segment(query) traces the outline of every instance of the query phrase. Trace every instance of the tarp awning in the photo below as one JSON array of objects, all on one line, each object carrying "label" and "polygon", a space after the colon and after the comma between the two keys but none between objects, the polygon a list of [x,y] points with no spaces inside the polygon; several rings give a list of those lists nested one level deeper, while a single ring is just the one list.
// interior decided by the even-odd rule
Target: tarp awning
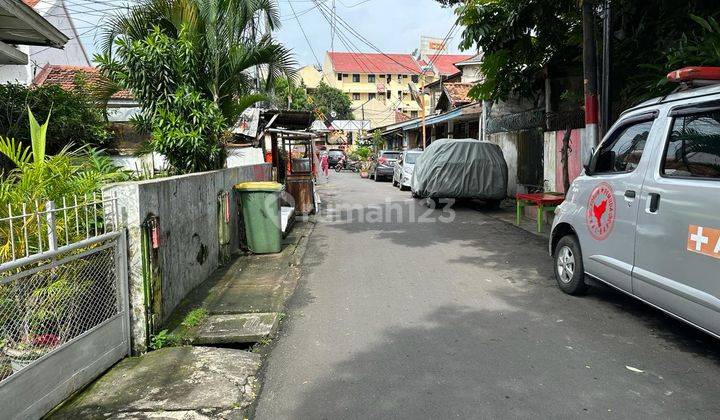
[{"label": "tarp awning", "polygon": [[[447,113],[432,117],[426,118],[425,125],[433,125],[451,120],[457,118],[462,115],[462,109],[457,109]],[[421,120],[410,125],[402,127],[404,131],[407,131],[419,128],[422,124]]]}]

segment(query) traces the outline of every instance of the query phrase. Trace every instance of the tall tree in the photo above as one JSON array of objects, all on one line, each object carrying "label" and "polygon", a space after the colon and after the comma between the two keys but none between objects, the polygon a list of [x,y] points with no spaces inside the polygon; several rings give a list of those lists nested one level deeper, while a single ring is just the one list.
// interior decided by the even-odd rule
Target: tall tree
[{"label": "tall tree", "polygon": [[322,81],[315,91],[310,97],[310,105],[318,117],[328,119],[333,118],[333,112],[335,119],[354,119],[351,107],[351,102],[346,93],[339,89],[332,87]]},{"label": "tall tree", "polygon": [[[581,52],[581,40],[580,11],[575,0],[469,0],[456,9],[459,24],[464,27],[460,47],[465,50],[478,49],[484,53],[481,69],[485,78],[471,90],[471,96],[481,99],[505,99],[512,94],[535,99],[542,86],[542,82],[548,67],[565,67],[571,65],[578,65]],[[454,2],[439,0],[442,4],[450,5]]]},{"label": "tall tree", "polygon": [[[256,37],[256,17],[262,17],[271,31],[279,26],[279,13],[275,0],[145,0],[125,13],[117,15],[110,21],[102,42],[102,53],[96,58],[103,73],[119,88],[128,88],[140,103],[143,113],[137,121],[138,125],[153,133],[153,143],[167,142],[167,134],[175,134],[174,139],[188,145],[184,140],[189,134],[195,139],[189,143],[205,148],[199,138],[206,136],[206,141],[216,144],[211,153],[218,158],[197,162],[186,156],[178,156],[172,159],[180,172],[210,169],[223,166],[222,154],[217,153],[222,147],[222,135],[237,119],[244,109],[256,102],[266,99],[266,95],[254,91],[253,67],[261,66],[266,77],[264,85],[270,88],[279,76],[292,73],[294,62],[288,49],[273,40],[270,35]],[[219,125],[216,112],[200,113],[209,110],[202,101],[209,101],[225,122]],[[169,115],[184,119],[189,125],[166,124]],[[186,148],[162,147],[167,153]],[[220,130],[214,134],[206,130]],[[203,153],[190,153],[201,157]],[[198,108],[187,107],[194,103]],[[172,126],[174,131],[165,132]]]},{"label": "tall tree", "polygon": [[273,99],[274,105],[281,109],[300,110],[311,110],[307,93],[306,88],[302,82],[298,86],[291,77],[281,77],[276,80],[274,88],[274,97]]}]

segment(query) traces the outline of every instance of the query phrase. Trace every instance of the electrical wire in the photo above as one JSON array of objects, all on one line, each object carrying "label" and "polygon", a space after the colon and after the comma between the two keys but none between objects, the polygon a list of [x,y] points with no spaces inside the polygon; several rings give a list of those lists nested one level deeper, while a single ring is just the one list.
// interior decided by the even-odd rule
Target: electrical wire
[{"label": "electrical wire", "polygon": [[320,61],[317,56],[310,42],[300,21],[291,2],[288,2],[291,8],[293,15],[294,15],[302,34],[310,49],[315,60],[319,67],[321,67]]}]

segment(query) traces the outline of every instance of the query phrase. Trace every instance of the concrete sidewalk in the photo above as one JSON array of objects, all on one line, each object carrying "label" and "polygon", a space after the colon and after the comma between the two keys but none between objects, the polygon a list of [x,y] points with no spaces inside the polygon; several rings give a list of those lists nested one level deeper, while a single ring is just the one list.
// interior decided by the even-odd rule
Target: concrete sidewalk
[{"label": "concrete sidewalk", "polygon": [[275,255],[240,256],[230,265],[219,270],[209,279],[190,293],[166,323],[167,330],[164,335],[167,347],[136,357],[124,359],[78,395],[51,413],[50,418],[172,418],[193,419],[216,418],[246,418],[248,406],[253,403],[259,387],[256,377],[262,362],[262,356],[254,351],[270,340],[276,332],[286,301],[295,290],[299,276],[299,265],[315,222],[296,223],[294,230],[284,240],[282,253]]}]

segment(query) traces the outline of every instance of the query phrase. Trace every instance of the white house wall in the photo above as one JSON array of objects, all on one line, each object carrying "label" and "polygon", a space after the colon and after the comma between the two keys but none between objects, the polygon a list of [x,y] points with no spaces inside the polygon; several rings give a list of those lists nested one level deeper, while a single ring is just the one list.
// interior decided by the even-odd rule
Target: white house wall
[{"label": "white house wall", "polygon": [[32,82],[36,74],[47,64],[77,66],[90,66],[91,64],[87,55],[70,18],[67,11],[60,0],[42,0],[33,8],[51,24],[65,34],[69,39],[63,49],[39,46],[20,46],[20,50],[29,56],[29,61],[27,65],[14,65],[0,66],[0,83],[12,82],[28,85]]}]

